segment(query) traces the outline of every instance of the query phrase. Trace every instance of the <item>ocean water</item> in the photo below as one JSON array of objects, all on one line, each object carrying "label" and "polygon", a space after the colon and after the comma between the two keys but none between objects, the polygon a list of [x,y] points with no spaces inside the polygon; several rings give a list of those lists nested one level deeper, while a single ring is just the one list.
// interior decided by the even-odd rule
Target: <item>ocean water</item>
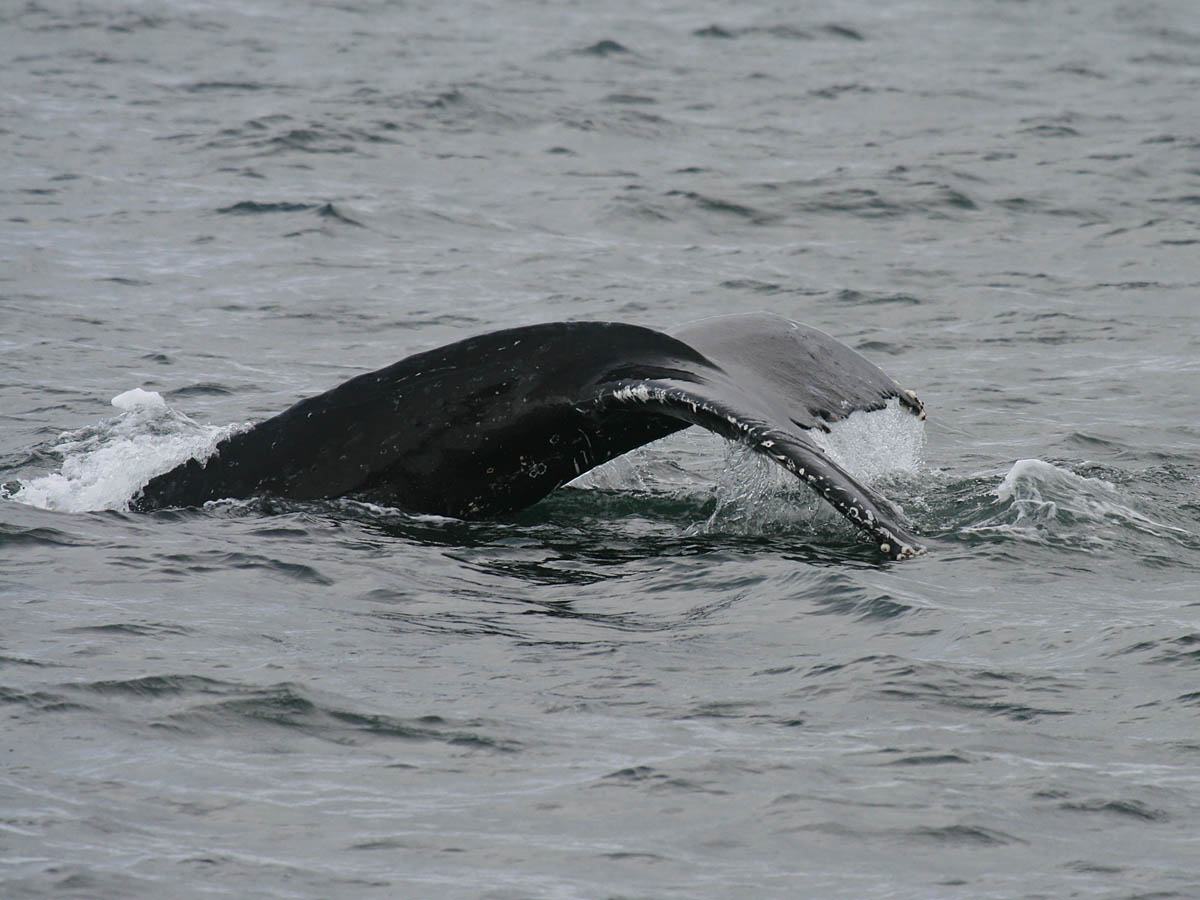
[{"label": "ocean water", "polygon": [[[15,2],[0,8],[0,880],[3,898],[912,898],[1200,898],[1200,18],[1192,1],[612,2]],[[888,563],[817,502],[746,451],[689,431],[612,464],[507,521],[468,524],[352,503],[241,502],[143,516],[123,504],[146,477],[297,400],[421,350],[494,328],[555,319],[611,319],[659,327],[755,308],[807,322],[859,349],[927,403],[925,425],[888,411],[853,418],[829,436],[830,449],[893,500],[930,549],[916,560]]]}]

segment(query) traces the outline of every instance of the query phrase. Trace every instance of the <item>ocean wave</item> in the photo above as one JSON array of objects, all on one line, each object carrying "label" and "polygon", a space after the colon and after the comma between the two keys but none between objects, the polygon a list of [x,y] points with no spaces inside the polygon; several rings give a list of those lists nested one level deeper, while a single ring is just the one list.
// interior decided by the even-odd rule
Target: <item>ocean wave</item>
[{"label": "ocean wave", "polygon": [[1041,459],[1022,459],[1015,462],[991,492],[992,502],[981,509],[979,518],[962,527],[963,534],[1017,540],[1095,553],[1110,552],[1120,547],[1137,550],[1142,538],[1151,538],[1193,550],[1200,549],[1200,534],[1162,521],[1138,509],[1134,498],[1119,486],[1105,479],[1078,474],[1070,469]]}]

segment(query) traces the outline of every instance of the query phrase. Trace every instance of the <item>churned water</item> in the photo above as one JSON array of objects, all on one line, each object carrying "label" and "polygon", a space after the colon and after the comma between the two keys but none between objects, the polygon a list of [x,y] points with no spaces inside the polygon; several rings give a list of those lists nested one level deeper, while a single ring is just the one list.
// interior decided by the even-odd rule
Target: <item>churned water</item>
[{"label": "churned water", "polygon": [[[924,0],[781,3],[371,2],[14,0],[0,9],[0,702],[0,896],[16,898],[1064,898],[1200,898],[1200,21],[1194,1]],[[123,503],[144,478],[301,398],[420,350],[494,328],[555,319],[614,319],[665,328],[703,316],[760,309],[810,323],[856,347],[927,402],[925,427],[887,412],[856,418],[830,436],[830,448],[897,502],[930,551],[912,562],[886,563],[833,515],[745,452],[688,432],[617,463],[507,521],[468,524],[351,503],[244,502],[138,516]]]}]

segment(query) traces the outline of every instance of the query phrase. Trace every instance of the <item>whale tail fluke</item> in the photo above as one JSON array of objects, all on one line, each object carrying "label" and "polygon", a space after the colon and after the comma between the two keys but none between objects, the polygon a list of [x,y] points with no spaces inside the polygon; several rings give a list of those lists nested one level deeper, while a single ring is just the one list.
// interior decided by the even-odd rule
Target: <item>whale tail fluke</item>
[{"label": "whale tail fluke", "polygon": [[131,502],[132,509],[146,510],[263,494],[302,499],[354,496],[416,512],[467,518],[489,517],[524,508],[596,465],[693,424],[745,443],[778,463],[822,496],[892,559],[919,553],[921,545],[901,528],[889,505],[825,454],[809,435],[856,411],[880,409],[893,397],[914,414],[924,416],[920,402],[862,356],[826,334],[772,315],[754,314],[703,320],[669,335],[631,324],[582,322],[533,325],[483,335],[410,357],[380,371],[364,374],[223,441],[207,461],[191,460],[151,480]]}]

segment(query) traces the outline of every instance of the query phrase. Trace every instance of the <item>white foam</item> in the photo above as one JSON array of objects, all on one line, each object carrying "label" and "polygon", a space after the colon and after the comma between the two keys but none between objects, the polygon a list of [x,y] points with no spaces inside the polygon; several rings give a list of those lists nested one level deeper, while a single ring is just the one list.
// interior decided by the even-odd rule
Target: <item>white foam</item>
[{"label": "white foam", "polygon": [[165,401],[159,393],[138,388],[134,388],[111,399],[111,405],[119,409],[127,411],[139,408],[148,408],[161,409],[166,407]]},{"label": "white foam", "polygon": [[117,418],[73,432],[63,433],[50,451],[62,458],[60,471],[29,479],[8,495],[8,499],[41,508],[71,512],[128,508],[128,499],[152,477],[168,470],[191,457],[206,458],[218,442],[241,426],[203,426],[169,408],[159,393],[134,388],[113,398],[112,405],[123,411]]}]

